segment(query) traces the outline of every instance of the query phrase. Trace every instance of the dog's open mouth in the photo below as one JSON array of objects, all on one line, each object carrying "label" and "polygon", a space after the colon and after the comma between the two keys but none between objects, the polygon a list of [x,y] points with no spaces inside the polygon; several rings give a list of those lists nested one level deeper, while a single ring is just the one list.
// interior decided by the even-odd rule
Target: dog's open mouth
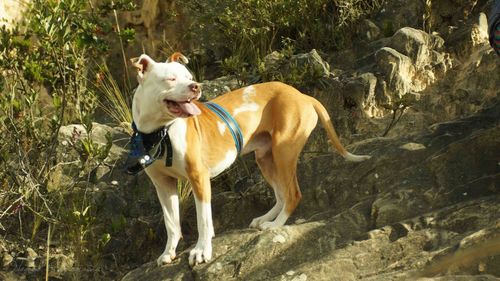
[{"label": "dog's open mouth", "polygon": [[190,100],[184,101],[174,101],[165,99],[164,101],[166,104],[168,109],[171,113],[177,117],[189,117],[195,115],[199,115],[201,112],[197,105]]}]

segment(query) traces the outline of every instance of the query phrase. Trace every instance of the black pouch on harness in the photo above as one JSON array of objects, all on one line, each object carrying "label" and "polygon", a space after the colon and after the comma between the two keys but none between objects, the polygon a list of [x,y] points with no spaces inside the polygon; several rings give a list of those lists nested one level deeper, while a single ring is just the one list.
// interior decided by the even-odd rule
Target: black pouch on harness
[{"label": "black pouch on harness", "polygon": [[134,175],[140,172],[148,166],[154,162],[153,158],[148,154],[144,145],[142,134],[135,129],[135,125],[133,125],[134,131],[130,141],[130,149],[125,165],[125,171],[127,174]]},{"label": "black pouch on harness", "polygon": [[130,143],[130,151],[125,164],[125,171],[127,174],[134,175],[140,172],[150,165],[156,160],[162,157],[166,153],[165,165],[168,167],[172,165],[172,147],[168,133],[168,127],[162,128],[150,134],[146,134],[139,132],[134,122],[131,124],[134,131]]}]

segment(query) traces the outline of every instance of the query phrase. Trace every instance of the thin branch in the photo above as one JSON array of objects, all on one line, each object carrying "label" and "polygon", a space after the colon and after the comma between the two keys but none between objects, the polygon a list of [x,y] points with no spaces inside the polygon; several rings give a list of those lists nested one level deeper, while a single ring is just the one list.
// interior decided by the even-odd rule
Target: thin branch
[{"label": "thin branch", "polygon": [[[393,110],[393,114],[392,119],[391,121],[382,135],[382,137],[385,137],[393,127],[396,123],[397,124],[403,115],[405,111],[408,107],[407,105],[400,105],[399,107]],[[396,118],[398,111],[400,111],[400,113],[397,119]]]},{"label": "thin branch", "polygon": [[[127,65],[127,61],[125,52],[124,47],[123,40],[121,35],[121,31],[119,23],[116,9],[114,9],[113,8],[113,12],[115,20],[117,31],[120,43],[121,50],[125,73],[124,82],[128,89],[130,89],[131,88],[129,79],[128,78],[130,77]],[[113,7],[114,8],[114,1],[111,1],[111,3]]]},{"label": "thin branch", "polygon": [[46,265],[45,276],[45,280],[48,281],[49,279],[49,268],[50,250],[51,232],[51,224],[49,224],[48,227],[47,237],[47,241],[46,248],[47,248],[46,255]]}]

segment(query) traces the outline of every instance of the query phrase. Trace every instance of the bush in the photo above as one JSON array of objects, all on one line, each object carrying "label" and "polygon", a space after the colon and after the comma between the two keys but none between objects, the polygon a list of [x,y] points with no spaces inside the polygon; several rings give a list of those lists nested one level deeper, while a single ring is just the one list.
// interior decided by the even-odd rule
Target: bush
[{"label": "bush", "polygon": [[[62,187],[49,187],[59,168],[69,164],[57,152],[60,145],[58,138],[60,128],[70,123],[81,123],[89,134],[92,129],[92,122],[98,94],[93,82],[97,59],[103,56],[108,48],[105,38],[106,33],[113,32],[110,23],[102,20],[111,9],[90,7],[87,0],[33,0],[23,24],[12,30],[0,29],[0,93],[0,136],[3,140],[0,145],[1,160],[0,167],[0,229],[9,234],[33,240],[47,238],[47,234],[39,233],[48,230],[50,225],[59,231],[58,235],[77,252],[80,264],[84,264],[87,255],[84,249],[91,246],[85,242],[90,238],[93,210],[85,196],[67,196],[81,182],[85,182],[88,172],[101,164],[109,152],[111,140],[105,146],[94,143],[90,137],[78,139],[71,147],[74,153],[79,155],[80,169],[83,173],[74,177]],[[130,40],[134,33],[129,29],[122,35],[122,39]],[[30,234],[26,238],[26,228]],[[98,235],[99,242],[103,235]]]},{"label": "bush", "polygon": [[240,62],[242,71],[249,70],[245,64],[250,64],[255,67],[265,56],[273,51],[288,48],[291,43],[296,51],[304,52],[314,48],[326,51],[342,48],[349,40],[350,34],[348,29],[353,23],[377,9],[383,4],[386,0],[338,0],[334,1],[318,0],[299,0],[295,1],[279,0],[270,1],[252,0],[235,1],[231,0],[216,0],[202,1],[188,0],[185,4],[190,13],[195,15],[190,31],[188,41],[197,41],[200,49],[205,51],[209,50],[214,53],[216,57],[223,58],[231,57],[226,63],[230,72],[234,70],[235,62]]}]

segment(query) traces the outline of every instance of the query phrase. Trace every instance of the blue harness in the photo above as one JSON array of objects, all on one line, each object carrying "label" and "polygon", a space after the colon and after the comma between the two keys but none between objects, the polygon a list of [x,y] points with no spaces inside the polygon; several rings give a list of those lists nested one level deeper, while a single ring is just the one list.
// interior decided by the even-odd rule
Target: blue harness
[{"label": "blue harness", "polygon": [[241,151],[243,146],[243,138],[241,130],[238,124],[234,119],[224,108],[217,104],[213,102],[206,102],[205,104],[208,108],[219,116],[219,118],[223,120],[229,129],[235,143],[235,145],[238,153],[239,155]]},{"label": "blue harness", "polygon": [[[165,166],[169,167],[172,166],[173,154],[172,146],[168,132],[169,127],[163,127],[149,134],[142,133],[137,128],[134,122],[132,123],[133,133],[130,142],[130,149],[128,157],[125,164],[125,172],[132,175],[137,174],[156,160],[163,157],[166,153]],[[238,154],[241,152],[243,145],[243,138],[241,130],[238,124],[232,116],[221,106],[213,102],[206,102],[205,105],[221,119],[222,119],[228,128],[233,138]]]}]

